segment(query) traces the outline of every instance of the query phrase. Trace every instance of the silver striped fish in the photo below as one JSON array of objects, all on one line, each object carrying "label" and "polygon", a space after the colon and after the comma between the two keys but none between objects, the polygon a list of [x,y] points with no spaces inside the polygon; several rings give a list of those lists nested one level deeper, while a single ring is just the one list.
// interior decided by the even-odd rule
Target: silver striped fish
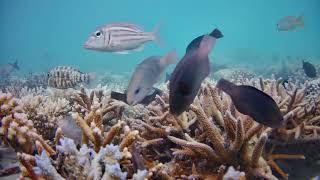
[{"label": "silver striped fish", "polygon": [[84,73],[82,72],[78,69],[73,67],[67,66],[57,66],[49,71],[47,77],[48,75],[48,86],[53,87],[59,89],[63,89],[72,88],[80,84],[80,83],[84,83],[88,84],[94,77],[95,73]]},{"label": "silver striped fish", "polygon": [[152,32],[144,32],[142,28],[136,25],[130,23],[122,22],[116,23],[111,23],[97,28],[95,31],[91,33],[87,40],[84,44],[84,48],[92,50],[108,52],[113,52],[121,54],[127,54],[129,50],[137,51],[141,51],[144,47],[144,43],[151,41],[159,41],[157,34],[159,26],[156,26]]}]

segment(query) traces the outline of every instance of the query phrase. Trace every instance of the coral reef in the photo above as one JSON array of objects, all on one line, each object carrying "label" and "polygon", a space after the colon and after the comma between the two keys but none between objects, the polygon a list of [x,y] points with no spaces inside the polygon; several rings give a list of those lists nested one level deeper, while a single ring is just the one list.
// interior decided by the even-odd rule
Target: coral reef
[{"label": "coral reef", "polygon": [[265,127],[237,111],[230,97],[216,88],[213,81],[209,80],[203,83],[195,100],[188,110],[177,117],[173,116],[169,112],[167,84],[161,85],[163,92],[162,96],[157,95],[154,101],[147,106],[140,105],[130,106],[122,102],[111,99],[106,89],[100,87],[92,90],[83,88],[57,94],[41,94],[31,93],[15,99],[11,94],[5,93],[0,94],[1,115],[1,139],[16,150],[22,173],[21,177],[28,177],[32,179],[132,179],[136,180],[145,179],[275,179],[286,178],[296,175],[289,169],[303,163],[311,164],[313,168],[303,177],[312,177],[319,166],[314,162],[319,160],[320,149],[316,146],[320,143],[319,129],[320,125],[320,99],[315,98],[310,102],[307,84],[299,85],[289,82],[286,87],[282,86],[279,80],[273,79],[251,78],[241,76],[236,83],[254,86],[268,94],[275,100],[284,116],[284,127],[274,129]]}]

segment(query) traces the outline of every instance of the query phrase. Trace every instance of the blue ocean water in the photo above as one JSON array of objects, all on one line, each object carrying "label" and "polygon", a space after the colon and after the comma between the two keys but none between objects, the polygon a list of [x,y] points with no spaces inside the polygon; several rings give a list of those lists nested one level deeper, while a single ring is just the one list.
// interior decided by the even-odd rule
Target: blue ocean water
[{"label": "blue ocean water", "polygon": [[[78,67],[83,71],[94,71],[99,73],[108,72],[131,72],[138,63],[146,57],[153,55],[161,55],[169,51],[173,48],[177,49],[179,57],[183,56],[187,45],[194,38],[202,34],[210,32],[213,28],[217,27],[224,33],[224,39],[219,39],[211,55],[211,61],[219,63],[227,63],[235,66],[240,65],[255,68],[260,68],[277,62],[272,61],[272,57],[284,57],[288,56],[308,59],[314,62],[320,63],[320,0],[243,0],[239,1],[221,0],[177,1],[167,0],[156,1],[144,0],[127,1],[115,0],[93,0],[89,1],[69,0],[0,0],[0,20],[1,24],[0,33],[0,65],[4,64],[16,58],[19,62],[21,70],[19,74],[25,74],[31,72],[44,72],[57,65],[72,65]],[[92,51],[84,49],[83,44],[89,35],[97,26],[116,21],[125,21],[134,23],[142,27],[147,31],[151,31],[157,24],[161,25],[159,35],[163,42],[163,46],[153,43],[147,43],[143,52],[135,52],[125,55]],[[277,32],[276,27],[277,22],[284,16],[298,16],[304,14],[305,27],[289,32]]]}]

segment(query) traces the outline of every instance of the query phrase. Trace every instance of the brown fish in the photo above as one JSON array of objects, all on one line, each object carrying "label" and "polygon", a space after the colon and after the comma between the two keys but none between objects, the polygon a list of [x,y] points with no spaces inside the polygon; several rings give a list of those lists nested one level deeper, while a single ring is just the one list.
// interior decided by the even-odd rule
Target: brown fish
[{"label": "brown fish", "polygon": [[273,128],[277,128],[283,125],[283,117],[276,103],[270,96],[259,90],[251,86],[241,85],[236,85],[224,79],[220,79],[217,84],[217,88],[222,90],[230,96],[237,110],[241,113],[249,116],[258,122],[262,124]]},{"label": "brown fish", "polygon": [[181,61],[178,63],[171,76],[169,84],[169,97],[170,113],[174,115],[178,115],[185,111],[193,101],[198,92],[202,82],[209,74],[210,70],[208,54],[212,48],[216,39],[216,38],[212,37],[206,34],[202,39],[200,43],[199,48],[191,51],[187,51],[187,52]]}]

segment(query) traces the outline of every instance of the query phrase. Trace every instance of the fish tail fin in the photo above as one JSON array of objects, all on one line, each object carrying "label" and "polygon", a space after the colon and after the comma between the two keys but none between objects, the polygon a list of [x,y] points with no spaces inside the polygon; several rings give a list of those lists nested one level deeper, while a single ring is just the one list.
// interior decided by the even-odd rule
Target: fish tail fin
[{"label": "fish tail fin", "polygon": [[151,33],[152,33],[154,40],[154,41],[162,47],[164,46],[164,44],[162,40],[159,35],[159,31],[161,26],[160,24],[157,24],[154,28]]},{"label": "fish tail fin", "polygon": [[298,26],[303,27],[304,27],[304,15],[303,14],[301,15],[298,17],[297,17],[296,21]]},{"label": "fish tail fin", "polygon": [[177,54],[175,49],[172,50],[166,54],[166,55],[162,57],[161,63],[166,66],[170,64],[174,64],[177,60]]},{"label": "fish tail fin", "polygon": [[18,64],[18,62],[16,59],[13,63],[9,63],[14,69],[19,70],[20,68]]},{"label": "fish tail fin", "polygon": [[236,85],[229,81],[225,79],[221,78],[218,82],[216,86],[216,87],[220,89],[226,93],[230,95],[232,90]]},{"label": "fish tail fin", "polygon": [[202,57],[203,55],[207,56],[211,50],[214,44],[215,39],[212,37],[208,35],[205,35],[202,39],[200,43],[199,50],[198,48],[198,52]]},{"label": "fish tail fin", "polygon": [[218,29],[216,27],[209,35],[217,39],[224,37],[223,36],[222,32]]}]

